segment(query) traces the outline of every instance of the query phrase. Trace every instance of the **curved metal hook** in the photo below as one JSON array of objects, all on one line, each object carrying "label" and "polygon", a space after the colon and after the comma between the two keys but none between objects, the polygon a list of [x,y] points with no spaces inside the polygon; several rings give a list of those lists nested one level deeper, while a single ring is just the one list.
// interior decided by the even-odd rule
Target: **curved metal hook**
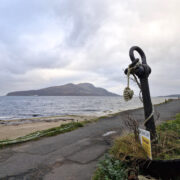
[{"label": "curved metal hook", "polygon": [[141,57],[142,61],[142,64],[147,64],[146,59],[146,58],[145,54],[141,48],[137,46],[134,46],[130,48],[129,55],[132,62],[136,61],[137,60],[134,55],[134,51],[137,51]]}]

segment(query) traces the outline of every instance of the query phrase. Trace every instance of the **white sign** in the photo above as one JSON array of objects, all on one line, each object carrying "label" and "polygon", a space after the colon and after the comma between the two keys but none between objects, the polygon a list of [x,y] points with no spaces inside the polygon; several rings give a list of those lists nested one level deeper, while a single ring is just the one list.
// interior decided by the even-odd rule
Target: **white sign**
[{"label": "white sign", "polygon": [[151,144],[150,136],[150,132],[146,130],[144,130],[139,128],[139,136],[142,146],[144,150],[147,154],[150,159],[152,159]]}]

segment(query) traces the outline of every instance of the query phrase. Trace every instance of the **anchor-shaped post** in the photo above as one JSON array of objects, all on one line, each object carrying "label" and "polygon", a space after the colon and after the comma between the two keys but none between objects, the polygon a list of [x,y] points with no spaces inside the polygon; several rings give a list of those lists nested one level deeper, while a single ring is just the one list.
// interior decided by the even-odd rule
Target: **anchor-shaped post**
[{"label": "anchor-shaped post", "polygon": [[[147,63],[145,54],[141,48],[137,46],[134,46],[130,48],[129,55],[132,62],[129,66],[130,67],[125,70],[125,74],[129,74],[127,73],[133,74],[133,75],[138,77],[140,81],[140,86],[142,93],[143,102],[144,108],[145,122],[144,124],[146,128],[146,130],[150,131],[151,137],[152,140],[156,140],[156,129],[153,114],[153,110],[150,93],[149,87],[148,78],[151,72],[151,68],[149,67]],[[135,58],[134,51],[137,51],[141,57],[142,63],[139,62],[139,59]],[[129,73],[128,70],[131,69],[131,70]]]}]

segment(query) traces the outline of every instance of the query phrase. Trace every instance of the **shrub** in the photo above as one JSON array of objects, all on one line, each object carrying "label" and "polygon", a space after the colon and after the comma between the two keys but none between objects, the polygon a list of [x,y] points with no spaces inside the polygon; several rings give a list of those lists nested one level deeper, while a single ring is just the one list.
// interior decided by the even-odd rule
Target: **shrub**
[{"label": "shrub", "polygon": [[121,161],[111,157],[111,156],[106,154],[104,158],[104,159],[99,162],[97,170],[96,170],[94,175],[92,179],[95,180],[123,180],[127,178],[127,166],[122,162]]}]

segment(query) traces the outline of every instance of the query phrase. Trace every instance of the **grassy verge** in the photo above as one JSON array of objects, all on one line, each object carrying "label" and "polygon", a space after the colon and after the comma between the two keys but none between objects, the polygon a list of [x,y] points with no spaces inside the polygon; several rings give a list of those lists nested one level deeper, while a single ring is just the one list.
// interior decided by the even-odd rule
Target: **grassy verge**
[{"label": "grassy verge", "polygon": [[42,137],[52,136],[63,133],[71,131],[76,129],[80,127],[83,127],[83,123],[75,122],[70,123],[64,124],[58,127],[52,128],[45,130],[39,131],[29,134],[25,136],[10,140],[4,140],[0,141],[0,147],[3,147],[9,145],[25,142],[38,139]]},{"label": "grassy verge", "polygon": [[180,113],[176,115],[176,119],[174,120],[168,121],[159,125],[157,128],[158,139],[158,143],[157,145],[153,147],[153,151],[154,159],[162,159],[166,160],[171,159],[179,159],[180,157]]},{"label": "grassy verge", "polygon": [[[141,145],[135,139],[133,134],[129,134],[129,135],[123,137],[119,137],[115,140],[113,145],[109,152],[109,155],[104,157],[104,159],[99,162],[97,170],[96,170],[92,179],[95,180],[116,180],[123,179],[122,177],[128,176],[127,175],[127,171],[129,167],[127,166],[130,164],[129,161],[134,162],[139,159],[147,159],[147,157]],[[174,120],[168,121],[163,123],[158,126],[157,125],[158,144],[152,147],[153,159],[162,159],[166,160],[173,159],[179,159],[180,157],[180,113],[176,115],[176,119]],[[122,174],[119,172],[126,172],[126,174],[122,173]]]},{"label": "grassy verge", "polygon": [[157,128],[158,131],[164,131],[162,132],[169,131],[174,131],[178,133],[180,136],[180,114],[179,112],[176,116],[176,119],[175,120],[171,120],[167,121],[164,123],[160,124]]},{"label": "grassy verge", "polygon": [[87,120],[79,122],[73,122],[61,125],[61,126],[56,127],[44,130],[33,132],[35,133],[31,133],[25,136],[19,137],[15,139],[12,139],[0,140],[0,148],[4,147],[8,145],[11,145],[25,142],[33,140],[36,140],[43,137],[53,136],[58,134],[62,134],[63,133],[72,131],[80,127],[82,127],[87,124],[99,121],[101,119],[105,118],[105,116],[100,117],[89,120]]},{"label": "grassy verge", "polygon": [[[180,158],[180,113],[176,115],[176,119],[174,120],[168,121],[163,123],[158,126],[157,125],[157,129],[158,143],[153,145],[152,147],[152,151],[153,159],[164,159],[162,160],[175,159]],[[128,135],[124,137],[120,137],[116,139],[113,146],[110,151],[111,154],[116,158],[120,160],[124,160],[127,156],[134,157],[138,159],[147,159],[146,155],[139,142],[135,141],[134,135]]]}]

